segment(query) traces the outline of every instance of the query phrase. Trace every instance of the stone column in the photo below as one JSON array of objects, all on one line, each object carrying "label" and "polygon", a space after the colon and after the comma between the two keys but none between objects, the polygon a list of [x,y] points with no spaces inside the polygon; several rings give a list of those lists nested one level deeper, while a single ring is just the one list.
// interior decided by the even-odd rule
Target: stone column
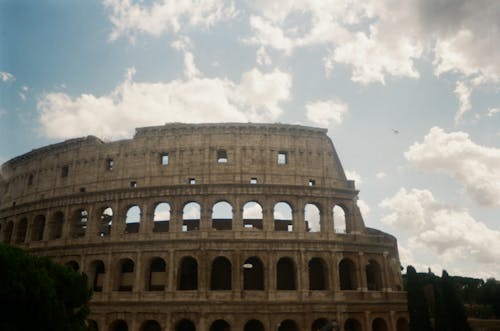
[{"label": "stone column", "polygon": [[320,210],[320,212],[321,232],[328,233],[326,234],[334,233],[333,220],[333,209],[327,200],[325,200],[322,205],[322,210]]},{"label": "stone column", "polygon": [[299,200],[295,202],[295,207],[292,211],[293,219],[292,223],[293,225],[293,231],[297,233],[301,233],[302,234],[306,232],[305,220],[304,213],[304,207],[303,202]]},{"label": "stone column", "polygon": [[268,199],[264,200],[262,208],[263,208],[263,230],[266,232],[274,232],[274,228],[275,228],[274,224],[273,207],[271,202],[270,202],[266,200]]},{"label": "stone column", "polygon": [[365,291],[367,291],[367,282],[365,269],[366,265],[365,257],[363,252],[359,252],[358,255],[357,272],[358,270],[358,290]]}]

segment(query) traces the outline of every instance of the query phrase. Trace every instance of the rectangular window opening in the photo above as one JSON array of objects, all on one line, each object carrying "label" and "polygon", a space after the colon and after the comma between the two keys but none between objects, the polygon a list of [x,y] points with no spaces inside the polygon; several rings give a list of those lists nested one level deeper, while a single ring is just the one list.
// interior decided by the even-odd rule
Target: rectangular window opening
[{"label": "rectangular window opening", "polygon": [[136,188],[137,186],[137,182],[135,181],[131,181],[130,184],[131,189],[132,188]]},{"label": "rectangular window opening", "polygon": [[28,186],[31,186],[33,183],[33,178],[34,178],[33,174],[30,174],[28,180]]},{"label": "rectangular window opening", "polygon": [[228,161],[227,153],[226,150],[218,150],[217,153],[217,162],[220,163],[227,163]]},{"label": "rectangular window opening", "polygon": [[194,178],[189,178],[188,184],[189,183],[191,185],[195,185],[196,183],[196,179]]},{"label": "rectangular window opening", "polygon": [[113,170],[114,162],[115,161],[111,158],[107,158],[106,161],[106,169],[109,170]]},{"label": "rectangular window opening", "polygon": [[287,153],[283,151],[279,151],[278,154],[278,156],[277,163],[281,165],[287,164]]},{"label": "rectangular window opening", "polygon": [[311,179],[310,178],[308,185],[308,186],[312,186],[311,187],[316,185],[315,180]]},{"label": "rectangular window opening", "polygon": [[61,177],[68,177],[69,173],[69,167],[70,166],[66,165],[62,167],[61,170]]},{"label": "rectangular window opening", "polygon": [[164,166],[168,165],[169,163],[169,154],[167,153],[162,153],[161,156],[161,165]]},{"label": "rectangular window opening", "polygon": [[250,184],[257,184],[257,178],[256,177],[252,177],[250,180]]},{"label": "rectangular window opening", "polygon": [[82,187],[78,190],[82,193],[85,193],[86,192],[86,188],[84,187]]}]

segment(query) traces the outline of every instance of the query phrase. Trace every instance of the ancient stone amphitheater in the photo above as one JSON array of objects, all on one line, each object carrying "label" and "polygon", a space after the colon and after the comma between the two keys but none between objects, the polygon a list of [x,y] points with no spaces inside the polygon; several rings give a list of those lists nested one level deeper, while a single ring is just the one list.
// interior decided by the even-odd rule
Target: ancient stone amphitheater
[{"label": "ancient stone amphitheater", "polygon": [[49,256],[54,260],[87,274],[93,291],[91,321],[100,330],[118,331],[197,330],[291,331],[320,329],[331,320],[337,320],[341,330],[357,331],[408,330],[406,296],[403,292],[396,238],[366,227],[356,203],[358,194],[353,181],[347,180],[336,152],[324,129],[294,125],[272,124],[175,124],[155,127],[138,128],[133,139],[106,143],[93,136],[75,139],[37,149],[6,162],[2,167],[0,183],[0,231],[3,241],[16,245],[32,253]]}]

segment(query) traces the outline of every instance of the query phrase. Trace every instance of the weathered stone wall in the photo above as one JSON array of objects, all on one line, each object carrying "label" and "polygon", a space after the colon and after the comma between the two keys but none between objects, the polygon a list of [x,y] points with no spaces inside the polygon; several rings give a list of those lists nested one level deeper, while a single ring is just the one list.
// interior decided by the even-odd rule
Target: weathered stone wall
[{"label": "weathered stone wall", "polygon": [[[188,320],[199,330],[218,330],[215,320],[222,319],[234,330],[257,330],[252,320],[260,321],[266,330],[294,330],[309,330],[317,319],[336,319],[348,330],[397,330],[407,330],[406,296],[402,289],[399,259],[395,237],[366,227],[356,204],[357,194],[353,182],[347,180],[333,145],[323,129],[281,124],[168,124],[164,126],[137,129],[134,139],[107,143],[93,137],[75,139],[35,150],[3,164],[0,185],[0,231],[3,240],[86,272],[95,291],[92,301],[92,316],[101,330],[119,330],[125,322],[130,330],[144,330],[146,321],[155,321],[164,330],[177,330],[182,319]],[[249,260],[261,265],[262,288],[256,289],[246,283],[245,277],[257,277],[244,268]],[[213,214],[220,201],[228,202],[230,216],[220,220]],[[276,206],[284,201],[291,209],[291,218],[281,219]],[[162,216],[156,207],[161,203],[168,203],[169,212]],[[194,202],[198,204],[198,215],[187,208]],[[345,217],[345,227],[339,231],[338,224],[343,222],[337,207]],[[222,285],[212,283],[217,277],[226,279]],[[313,218],[307,211],[311,205],[317,212]],[[186,259],[194,262],[196,269],[185,265]],[[261,214],[248,214],[258,206]],[[134,208],[141,212],[133,217],[130,211]]]}]

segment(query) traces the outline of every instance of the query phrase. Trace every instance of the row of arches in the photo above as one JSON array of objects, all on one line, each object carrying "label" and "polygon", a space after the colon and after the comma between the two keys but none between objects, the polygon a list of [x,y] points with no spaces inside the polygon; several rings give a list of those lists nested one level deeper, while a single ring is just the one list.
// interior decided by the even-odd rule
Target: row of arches
[{"label": "row of arches", "polygon": [[[362,331],[366,330],[358,319],[350,317],[338,326],[344,331]],[[196,325],[192,320],[184,318],[175,322],[173,330],[178,331],[197,331]],[[223,319],[218,319],[210,323],[209,331],[232,331],[231,323]],[[264,323],[257,319],[251,319],[244,322],[243,331],[266,331]],[[276,325],[278,331],[299,331],[300,329],[295,320],[291,319],[284,319]],[[389,325],[385,319],[381,317],[376,317],[371,321],[369,330],[374,331],[389,331]],[[140,326],[139,331],[163,331],[162,326],[155,320],[146,320]],[[109,324],[108,331],[129,331],[128,323],[122,319],[118,319]],[[318,331],[326,326],[331,325],[332,321],[326,318],[318,318],[310,324],[310,331]],[[409,331],[409,327],[408,320],[404,317],[399,317],[396,322],[396,331]],[[97,331],[97,322],[91,321],[95,328]]]},{"label": "row of arches", "polygon": [[[47,215],[42,214],[35,216],[31,221],[26,217],[21,217],[14,225],[14,221],[7,221],[2,224],[3,241],[10,243],[24,243],[30,241],[53,240],[60,239],[64,237],[77,238],[86,236],[90,216],[88,210],[84,208],[78,208],[67,216],[59,210]],[[298,222],[296,213],[288,202],[281,201],[274,204],[272,211],[271,230],[292,232],[297,231]],[[211,208],[210,227],[215,230],[232,230],[235,219],[232,205],[226,201],[218,201]],[[197,202],[192,201],[184,204],[179,217],[180,226],[178,230],[186,232],[200,229],[203,212],[201,205]],[[262,230],[264,226],[264,214],[262,206],[256,201],[248,201],[243,206],[241,213],[241,227]],[[173,211],[169,202],[159,202],[154,207],[151,232],[158,233],[171,231],[171,224]],[[111,206],[103,206],[94,213],[95,222],[94,227],[95,234],[102,237],[110,235],[117,217]],[[320,232],[324,230],[322,214],[317,204],[306,203],[303,210],[304,230],[308,232]],[[149,217],[145,217],[138,204],[130,204],[124,212],[125,226],[123,230],[126,233],[138,233],[141,225]],[[344,207],[337,205],[332,208],[334,232],[343,233],[347,232],[346,220],[348,215]]]},{"label": "row of arches", "polygon": [[[303,290],[318,291],[334,290],[330,275],[332,271],[325,260],[320,257],[311,257],[304,268],[307,272],[303,279],[304,283],[298,281],[298,277],[302,277],[295,260],[291,257],[286,256],[278,258],[273,265],[265,265],[260,257],[254,256],[247,257],[241,265],[237,265],[225,256],[218,256],[209,261],[207,274],[203,276],[207,279],[207,289],[215,291],[229,291],[235,289],[234,281],[236,276],[241,282],[241,290],[263,291],[269,289],[267,279],[273,278],[273,289],[288,291],[300,290],[299,283]],[[168,268],[172,268],[164,258],[156,256],[141,263],[141,270],[137,270],[136,263],[132,258],[121,258],[111,266],[106,266],[103,260],[93,260],[84,270],[80,270],[79,262],[72,260],[65,264],[77,271],[83,271],[87,273],[91,286],[95,292],[102,292],[106,284],[114,291],[162,291],[166,290],[195,291],[200,289],[199,279],[201,270],[198,259],[192,256],[182,256],[172,271],[173,279],[169,279]],[[360,282],[356,263],[349,258],[345,257],[339,263],[334,272],[338,272],[338,289],[352,291],[362,287]],[[383,274],[381,266],[375,259],[369,259],[364,271],[368,290],[377,291],[384,290]],[[140,273],[138,278],[135,273]],[[111,280],[106,282],[106,277]]]}]

